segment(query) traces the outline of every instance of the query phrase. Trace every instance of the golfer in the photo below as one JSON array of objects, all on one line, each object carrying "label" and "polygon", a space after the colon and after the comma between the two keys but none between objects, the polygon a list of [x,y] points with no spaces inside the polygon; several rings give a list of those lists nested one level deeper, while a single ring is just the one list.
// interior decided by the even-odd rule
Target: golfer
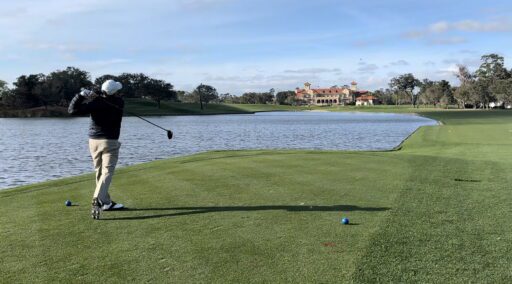
[{"label": "golfer", "polygon": [[84,89],[73,98],[69,106],[68,113],[75,115],[90,115],[91,119],[89,131],[89,147],[93,162],[96,174],[96,186],[93,197],[92,206],[93,204],[92,217],[98,220],[100,211],[105,211],[116,210],[124,208],[123,205],[112,201],[108,191],[118,159],[119,151],[121,144],[118,140],[120,135],[120,131],[124,105],[124,102],[118,92],[122,87],[121,83],[111,80],[106,80],[101,87],[101,94],[98,95],[91,91]]}]

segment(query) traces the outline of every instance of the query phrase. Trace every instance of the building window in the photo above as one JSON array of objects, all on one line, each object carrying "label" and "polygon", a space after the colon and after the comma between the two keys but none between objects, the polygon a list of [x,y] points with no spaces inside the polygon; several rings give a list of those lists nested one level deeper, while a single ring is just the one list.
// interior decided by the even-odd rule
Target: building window
[{"label": "building window", "polygon": [[317,100],[317,104],[320,104],[320,100]]}]

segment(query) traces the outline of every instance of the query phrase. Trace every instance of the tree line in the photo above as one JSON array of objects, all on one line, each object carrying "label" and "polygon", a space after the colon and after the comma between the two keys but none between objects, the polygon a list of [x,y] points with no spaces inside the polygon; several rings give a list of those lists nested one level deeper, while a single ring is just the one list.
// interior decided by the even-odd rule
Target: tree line
[{"label": "tree line", "polygon": [[203,101],[216,103],[239,104],[268,104],[291,105],[296,105],[301,102],[296,99],[296,95],[294,91],[284,91],[276,92],[273,88],[266,92],[246,92],[239,96],[233,95],[229,93],[217,94],[219,93],[211,93],[203,96],[204,98],[201,97],[201,92],[196,88],[193,92],[178,91],[178,101],[188,103],[200,103]]},{"label": "tree line", "polygon": [[[203,110],[210,103],[254,104],[300,105],[304,102],[297,99],[294,91],[284,91],[276,92],[273,88],[266,92],[246,92],[239,96],[232,95],[228,93],[219,94],[213,86],[200,84],[191,92],[175,90],[172,84],[162,80],[152,78],[142,73],[124,73],[118,76],[110,75],[104,75],[96,78],[93,82],[89,73],[74,67],[69,67],[64,70],[58,70],[46,75],[42,74],[21,75],[13,84],[14,88],[9,88],[6,82],[0,80],[0,106],[16,109],[22,109],[38,107],[59,106],[66,107],[74,96],[83,88],[99,90],[103,82],[109,78],[123,83],[122,95],[128,98],[143,98],[150,99],[156,102],[159,108],[162,100],[187,103],[198,103]],[[376,90],[369,93],[377,98],[383,104],[395,105],[410,104],[415,107],[422,105],[429,105],[434,107],[456,105],[460,108],[472,107],[477,108],[491,108],[493,103],[504,107],[512,104],[512,71],[505,68],[503,56],[495,54],[488,54],[481,57],[482,65],[474,72],[470,72],[466,65],[458,65],[458,70],[454,75],[460,80],[460,86],[451,86],[447,80],[433,81],[427,78],[420,80],[411,73],[407,73],[392,78],[388,84],[389,88]]]},{"label": "tree line", "polygon": [[454,74],[460,82],[460,86],[454,87],[447,80],[433,81],[426,79],[420,80],[410,73],[405,74],[392,78],[389,83],[389,88],[374,91],[373,95],[380,99],[383,104],[392,104],[399,105],[408,103],[415,107],[422,105],[430,105],[436,107],[440,105],[447,107],[450,105],[456,105],[460,108],[489,108],[494,106],[506,107],[512,105],[512,70],[507,70],[505,66],[503,57],[496,54],[486,54],[481,57],[482,62],[480,66],[476,71],[472,72],[464,65],[457,65],[457,70]]},{"label": "tree line", "polygon": [[211,103],[257,104],[277,103],[282,104],[292,104],[296,103],[294,91],[288,91],[275,93],[274,89],[264,92],[247,92],[240,96],[235,96],[228,93],[219,94],[213,86],[202,84],[198,85],[193,91],[189,92],[178,90],[174,90],[174,86],[166,81],[152,78],[142,73],[124,73],[120,75],[103,75],[93,80],[88,72],[74,67],[67,67],[66,69],[54,71],[49,74],[37,74],[23,75],[17,78],[13,84],[14,88],[10,89],[5,81],[0,80],[0,107],[11,109],[26,109],[40,107],[58,106],[67,107],[72,98],[84,88],[99,91],[103,82],[109,79],[115,80],[122,83],[123,87],[120,93],[127,98],[143,98],[155,101],[159,109],[162,101],[169,101],[200,104],[201,109],[205,108]]},{"label": "tree line", "polygon": [[173,85],[163,80],[155,79],[141,73],[124,73],[118,76],[110,75],[104,75],[99,77],[92,81],[89,73],[83,70],[73,67],[69,67],[64,70],[58,70],[46,75],[41,73],[39,74],[23,75],[17,78],[13,84],[15,88],[9,89],[5,81],[0,81],[0,100],[1,104],[8,108],[22,109],[38,107],[58,106],[67,107],[72,98],[84,88],[91,89],[99,92],[101,85],[105,80],[112,79],[123,83],[122,93],[125,97],[132,98],[148,98],[154,100],[160,106],[160,100],[176,100],[176,93],[173,89]]}]

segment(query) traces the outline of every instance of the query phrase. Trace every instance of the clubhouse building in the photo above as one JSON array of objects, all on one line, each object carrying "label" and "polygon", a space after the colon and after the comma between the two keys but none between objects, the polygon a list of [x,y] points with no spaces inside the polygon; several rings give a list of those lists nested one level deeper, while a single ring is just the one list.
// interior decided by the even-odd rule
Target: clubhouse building
[{"label": "clubhouse building", "polygon": [[335,86],[328,88],[312,88],[310,83],[306,82],[303,89],[297,88],[295,89],[296,98],[302,101],[306,105],[315,105],[319,106],[336,105],[345,105],[356,102],[356,98],[360,96],[364,95],[368,93],[368,91],[359,91],[356,82],[352,82],[350,87],[346,85],[341,87]]}]

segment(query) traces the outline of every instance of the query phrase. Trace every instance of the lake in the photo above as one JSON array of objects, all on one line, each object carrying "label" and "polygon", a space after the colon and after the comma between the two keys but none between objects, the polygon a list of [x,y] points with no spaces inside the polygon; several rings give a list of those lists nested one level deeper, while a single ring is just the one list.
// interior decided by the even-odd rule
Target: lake
[{"label": "lake", "polygon": [[[396,146],[420,126],[435,125],[436,121],[413,115],[349,112],[345,113],[329,112],[267,112],[245,115],[170,116],[162,117],[152,117],[148,119],[166,128],[172,129],[175,136],[173,140],[169,141],[165,132],[135,117],[125,117],[123,121],[120,140],[122,144],[118,165],[123,166],[212,150],[267,149],[365,150],[382,150],[391,149]],[[93,171],[92,163],[88,148],[88,134],[89,118],[36,118],[30,119],[0,118],[0,189],[86,173]]]}]

